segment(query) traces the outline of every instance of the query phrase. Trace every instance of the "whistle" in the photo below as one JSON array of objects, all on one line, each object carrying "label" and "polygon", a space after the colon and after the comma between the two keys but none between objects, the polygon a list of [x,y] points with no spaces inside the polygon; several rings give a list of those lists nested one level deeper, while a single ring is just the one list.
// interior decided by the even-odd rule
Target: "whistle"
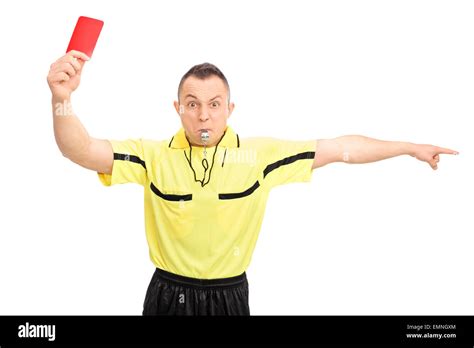
[{"label": "whistle", "polygon": [[201,134],[201,141],[206,145],[209,140],[209,133],[206,131],[202,131]]}]

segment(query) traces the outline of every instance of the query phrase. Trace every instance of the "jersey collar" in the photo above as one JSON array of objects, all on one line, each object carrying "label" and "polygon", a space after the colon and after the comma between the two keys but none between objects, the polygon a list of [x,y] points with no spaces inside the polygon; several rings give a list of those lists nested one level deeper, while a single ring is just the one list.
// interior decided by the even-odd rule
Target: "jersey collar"
[{"label": "jersey collar", "polygon": [[[238,135],[233,130],[230,126],[227,126],[223,137],[219,144],[219,147],[224,147],[231,148],[240,147],[240,143]],[[173,136],[169,144],[169,148],[180,149],[187,148],[189,147],[189,143],[185,135],[185,131],[182,126],[179,131]]]}]

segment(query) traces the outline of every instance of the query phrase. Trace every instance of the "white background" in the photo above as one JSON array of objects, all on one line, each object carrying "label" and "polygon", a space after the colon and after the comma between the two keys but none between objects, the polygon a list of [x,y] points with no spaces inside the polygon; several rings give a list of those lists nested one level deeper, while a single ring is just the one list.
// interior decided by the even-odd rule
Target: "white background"
[{"label": "white background", "polygon": [[172,105],[180,77],[193,65],[207,61],[215,64],[227,75],[236,107],[229,123],[241,137],[266,136],[303,140],[359,134],[381,139],[433,144],[460,151],[460,156],[442,155],[437,172],[408,155],[365,165],[332,164],[314,171],[312,182],[279,187],[271,193],[262,229],[248,274],[251,314],[379,315],[420,314],[430,315],[474,314],[473,241],[473,145],[472,130],[474,79],[473,61],[474,3],[466,1],[55,1],[28,1],[0,2],[0,143],[1,147],[0,290],[0,314],[141,314],[144,296],[154,268],[148,257],[143,218],[143,189],[136,184],[102,187],[96,173],[79,167],[62,156],[55,143],[52,125],[50,94],[46,79],[50,64],[63,55],[79,15],[101,18],[106,23],[91,61],[84,68],[82,83],[73,98],[74,109],[92,136],[111,139],[141,138],[169,139],[181,125]]}]

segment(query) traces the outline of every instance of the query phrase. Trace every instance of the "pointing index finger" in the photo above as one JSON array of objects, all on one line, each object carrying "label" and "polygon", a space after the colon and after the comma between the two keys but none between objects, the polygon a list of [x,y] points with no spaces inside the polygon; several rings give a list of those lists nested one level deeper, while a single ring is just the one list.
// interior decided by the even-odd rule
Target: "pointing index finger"
[{"label": "pointing index finger", "polygon": [[457,151],[445,148],[438,147],[438,149],[437,153],[440,154],[446,154],[457,155],[460,153]]}]

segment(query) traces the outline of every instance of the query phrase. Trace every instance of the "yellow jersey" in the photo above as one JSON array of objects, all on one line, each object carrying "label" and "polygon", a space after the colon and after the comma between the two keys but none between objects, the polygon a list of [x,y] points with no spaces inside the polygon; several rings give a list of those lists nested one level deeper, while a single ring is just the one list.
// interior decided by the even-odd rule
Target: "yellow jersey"
[{"label": "yellow jersey", "polygon": [[204,279],[213,279],[231,277],[242,274],[250,263],[262,223],[269,191],[275,186],[294,182],[310,182],[312,174],[312,167],[317,144],[316,140],[294,141],[263,137],[241,139],[228,125],[217,146],[205,147],[190,146],[183,127],[170,139],[158,141],[144,139],[110,140],[114,154],[112,175],[98,173],[100,181],[106,186],[127,183],[136,183],[144,187],[145,225],[150,259],[156,267],[183,276]]}]

